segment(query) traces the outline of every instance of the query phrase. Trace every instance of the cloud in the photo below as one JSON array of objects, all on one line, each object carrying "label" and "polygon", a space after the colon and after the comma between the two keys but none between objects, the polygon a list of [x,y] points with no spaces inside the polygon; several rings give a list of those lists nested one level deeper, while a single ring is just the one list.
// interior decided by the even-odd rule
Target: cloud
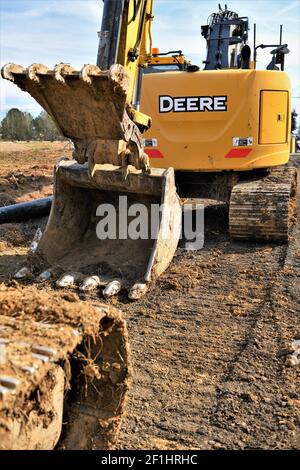
[{"label": "cloud", "polygon": [[34,8],[30,8],[31,2],[28,1],[29,7],[22,12],[25,17],[40,18],[50,15],[59,15],[73,17],[71,16],[76,16],[90,22],[94,22],[96,18],[101,18],[103,8],[102,3],[98,0],[52,0],[45,2],[40,0],[35,2]]},{"label": "cloud", "polygon": [[277,14],[279,17],[288,12],[296,8],[299,10],[299,0],[297,0],[295,1],[290,3],[283,8],[279,10]]}]

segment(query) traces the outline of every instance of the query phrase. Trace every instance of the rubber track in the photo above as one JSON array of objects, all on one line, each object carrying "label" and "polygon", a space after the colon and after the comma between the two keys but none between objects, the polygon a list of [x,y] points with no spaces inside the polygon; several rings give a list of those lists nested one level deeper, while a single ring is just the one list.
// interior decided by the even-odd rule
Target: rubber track
[{"label": "rubber track", "polygon": [[230,201],[229,220],[230,234],[232,238],[239,239],[273,241],[287,241],[293,213],[293,206],[296,184],[296,170],[293,168],[287,168],[283,167],[270,170],[267,175],[254,180],[239,182],[232,190]]}]

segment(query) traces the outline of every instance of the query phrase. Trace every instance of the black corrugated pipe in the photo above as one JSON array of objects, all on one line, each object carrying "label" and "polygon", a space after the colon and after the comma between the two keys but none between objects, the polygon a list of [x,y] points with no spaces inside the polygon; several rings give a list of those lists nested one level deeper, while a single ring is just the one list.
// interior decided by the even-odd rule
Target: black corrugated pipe
[{"label": "black corrugated pipe", "polygon": [[53,197],[48,197],[46,198],[38,199],[27,202],[14,204],[13,205],[5,206],[0,208],[0,224],[7,223],[19,222],[33,218],[36,218],[48,215],[50,211]]}]

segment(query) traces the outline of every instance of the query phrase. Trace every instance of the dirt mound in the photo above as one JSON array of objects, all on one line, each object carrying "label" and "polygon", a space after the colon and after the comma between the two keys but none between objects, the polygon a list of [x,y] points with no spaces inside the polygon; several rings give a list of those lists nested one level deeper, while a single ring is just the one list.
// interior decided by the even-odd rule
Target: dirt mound
[{"label": "dirt mound", "polygon": [[6,287],[3,283],[0,287],[0,421],[0,449],[50,449],[57,443],[61,433],[63,399],[66,390],[64,413],[64,428],[58,446],[68,449],[103,449],[113,447],[116,442],[121,421],[125,409],[126,397],[130,382],[131,370],[126,326],[120,311],[104,305],[98,305],[96,309],[87,303],[80,301],[76,294],[47,292],[31,287]]}]

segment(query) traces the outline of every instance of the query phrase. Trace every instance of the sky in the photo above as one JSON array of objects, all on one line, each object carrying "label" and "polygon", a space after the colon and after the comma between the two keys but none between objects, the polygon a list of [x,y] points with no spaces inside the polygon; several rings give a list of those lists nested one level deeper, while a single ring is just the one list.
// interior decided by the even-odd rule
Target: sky
[{"label": "sky", "polygon": [[[26,67],[35,62],[43,63],[51,68],[59,62],[69,63],[74,67],[80,69],[83,64],[96,62],[98,42],[97,32],[101,28],[102,0],[0,0],[0,66],[10,61]],[[249,46],[253,45],[253,24],[257,23],[257,43],[277,43],[279,38],[279,26],[283,23],[283,42],[289,45],[290,53],[286,57],[286,70],[291,79],[292,85],[293,106],[300,116],[300,0],[226,0],[228,8],[237,12],[242,16],[248,16],[250,21]],[[179,49],[195,64],[202,66],[206,51],[206,43],[200,32],[202,24],[206,24],[208,16],[217,9],[219,0],[154,0],[153,45],[163,51]],[[11,83],[0,78],[0,119],[13,106],[35,115],[42,110],[34,99]],[[269,51],[259,51],[257,68],[265,69],[271,59]]]}]

